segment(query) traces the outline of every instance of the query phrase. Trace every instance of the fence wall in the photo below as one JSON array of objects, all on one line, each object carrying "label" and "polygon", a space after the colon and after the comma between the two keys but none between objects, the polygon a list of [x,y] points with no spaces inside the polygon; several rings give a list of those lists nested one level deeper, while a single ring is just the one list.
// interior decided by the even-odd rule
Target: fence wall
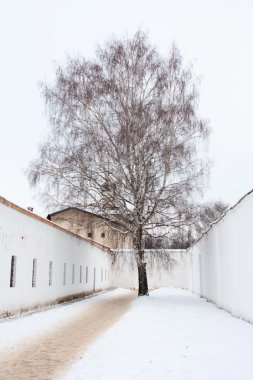
[{"label": "fence wall", "polygon": [[191,247],[189,251],[191,258],[191,279],[189,289],[215,303],[220,307],[243,319],[253,322],[253,192],[250,192],[244,197],[217,222],[209,230],[196,244]]},{"label": "fence wall", "polygon": [[[184,250],[167,250],[159,251],[145,250],[145,260],[147,263],[147,275],[149,288],[170,287],[188,288],[190,279],[189,275],[190,271],[189,262],[189,254]],[[129,250],[123,250],[121,251],[115,251],[112,268],[113,268],[113,275],[112,282],[114,286],[125,288],[138,289],[138,272],[136,262],[133,253]]]},{"label": "fence wall", "polygon": [[112,257],[109,249],[99,245],[93,244],[86,240],[66,231],[52,223],[14,205],[0,197],[0,314],[12,313],[18,310],[33,308],[38,305],[48,304],[87,293],[111,287],[111,261]]}]

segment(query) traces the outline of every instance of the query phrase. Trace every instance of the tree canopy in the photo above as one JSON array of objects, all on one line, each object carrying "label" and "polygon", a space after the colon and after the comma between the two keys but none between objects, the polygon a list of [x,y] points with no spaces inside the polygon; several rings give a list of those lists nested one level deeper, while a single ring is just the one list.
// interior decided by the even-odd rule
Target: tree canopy
[{"label": "tree canopy", "polygon": [[47,138],[41,145],[39,157],[32,162],[29,169],[29,178],[33,186],[42,182],[48,199],[53,206],[74,206],[100,214],[108,221],[117,222],[121,232],[132,236],[139,273],[139,295],[148,294],[145,265],[143,252],[145,236],[164,236],[180,226],[190,223],[194,212],[193,198],[201,188],[206,174],[206,162],[201,154],[208,132],[207,124],[198,114],[198,90],[196,86],[197,81],[190,67],[184,67],[180,51],[173,45],[167,58],[163,58],[155,48],[151,46],[146,35],[138,31],[132,38],[113,39],[98,48],[94,59],[79,58],[69,58],[65,66],[57,66],[54,84],[43,83],[42,90],[51,123],[51,129]]}]

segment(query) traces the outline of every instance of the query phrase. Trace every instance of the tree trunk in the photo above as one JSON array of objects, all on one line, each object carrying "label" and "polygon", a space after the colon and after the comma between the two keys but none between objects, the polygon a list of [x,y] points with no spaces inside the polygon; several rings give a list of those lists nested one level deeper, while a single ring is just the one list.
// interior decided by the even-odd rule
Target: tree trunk
[{"label": "tree trunk", "polygon": [[148,290],[147,274],[146,269],[146,264],[144,261],[144,248],[143,231],[141,227],[137,230],[133,240],[134,244],[134,246],[135,256],[138,268],[138,279],[139,285],[138,296],[145,296],[149,295]]},{"label": "tree trunk", "polygon": [[138,296],[145,296],[149,295],[148,290],[147,276],[146,269],[146,263],[140,263],[142,264],[138,264],[138,275],[139,285]]}]

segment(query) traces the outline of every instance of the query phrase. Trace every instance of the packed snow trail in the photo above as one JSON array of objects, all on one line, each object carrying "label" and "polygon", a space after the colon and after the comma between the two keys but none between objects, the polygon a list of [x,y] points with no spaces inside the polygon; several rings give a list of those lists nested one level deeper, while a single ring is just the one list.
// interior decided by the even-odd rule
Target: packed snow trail
[{"label": "packed snow trail", "polygon": [[0,380],[86,380],[221,380],[253,380],[253,325],[234,317],[186,290],[167,288],[152,291],[149,297],[138,297],[127,290],[120,289],[65,306],[62,306],[29,316],[0,322],[0,344],[1,356]]},{"label": "packed snow trail", "polygon": [[[22,340],[13,347],[0,351],[0,380],[28,380],[32,379],[41,380],[53,380],[57,378],[78,358],[80,359],[80,353],[83,353],[88,345],[93,341],[103,332],[114,324],[129,309],[131,302],[136,296],[136,292],[127,292],[126,294],[113,296],[100,300],[98,296],[98,302],[93,302],[90,306],[83,311],[81,310],[65,323],[62,320],[60,324],[49,331],[45,331],[36,338],[30,337],[24,345]],[[15,329],[16,320],[9,326]],[[43,313],[45,318],[47,318],[47,314],[48,312]],[[29,322],[33,323],[33,317]]]},{"label": "packed snow trail", "polygon": [[149,297],[140,297],[133,302],[130,310],[110,329],[91,345],[85,353],[61,380],[155,380],[253,380],[253,325],[236,318],[203,299],[184,290],[164,288],[151,292]]}]

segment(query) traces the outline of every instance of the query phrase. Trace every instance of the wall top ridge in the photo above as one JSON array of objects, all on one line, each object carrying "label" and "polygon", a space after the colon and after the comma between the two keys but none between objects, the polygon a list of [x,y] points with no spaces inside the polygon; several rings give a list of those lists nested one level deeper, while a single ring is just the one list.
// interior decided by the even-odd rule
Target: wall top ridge
[{"label": "wall top ridge", "polygon": [[253,189],[252,189],[244,195],[232,206],[225,210],[225,211],[218,219],[211,223],[207,230],[201,234],[201,235],[186,251],[190,250],[193,246],[199,242],[204,236],[205,235],[210,231],[213,226],[217,224],[226,216],[228,212],[233,210],[234,209],[246,198],[250,195],[253,194]]},{"label": "wall top ridge", "polygon": [[91,245],[95,246],[105,251],[110,254],[112,254],[111,248],[107,246],[95,241],[88,238],[83,237],[60,226],[53,222],[40,216],[17,205],[0,196],[0,203],[10,208],[14,209],[14,210],[39,221],[50,226],[51,227],[59,230],[62,232],[77,238],[81,240],[85,241]]}]

